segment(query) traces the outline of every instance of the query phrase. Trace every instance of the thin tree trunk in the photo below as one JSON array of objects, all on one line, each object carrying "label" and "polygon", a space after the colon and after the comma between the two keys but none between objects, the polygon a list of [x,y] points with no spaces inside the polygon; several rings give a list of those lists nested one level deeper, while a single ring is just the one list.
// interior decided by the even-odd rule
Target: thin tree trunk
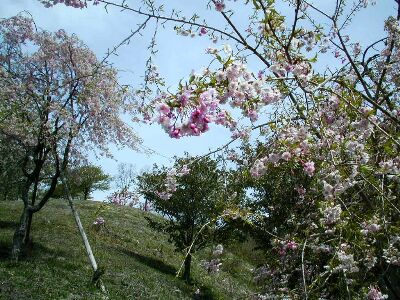
[{"label": "thin tree trunk", "polygon": [[100,288],[104,294],[105,296],[107,293],[107,291],[105,287],[100,278],[97,278],[102,274],[99,274],[98,266],[94,256],[88,239],[83,227],[78,213],[73,203],[71,194],[70,193],[68,186],[63,173],[61,173],[61,179],[69,205],[73,214],[84,244],[87,253],[92,267],[94,272],[93,279],[94,280],[96,280],[99,284]]},{"label": "thin tree trunk", "polygon": [[16,261],[17,263],[22,254],[26,249],[26,247],[29,241],[30,228],[33,214],[33,212],[29,210],[29,206],[25,205],[23,212],[21,216],[19,225],[14,233],[12,251],[12,260]]},{"label": "thin tree trunk", "polygon": [[89,195],[89,190],[86,190],[85,188],[84,193],[84,200],[86,201],[88,199]]},{"label": "thin tree trunk", "polygon": [[189,283],[190,282],[190,278],[191,264],[192,256],[189,252],[185,258],[184,265],[184,272],[183,277],[185,281],[185,282]]}]

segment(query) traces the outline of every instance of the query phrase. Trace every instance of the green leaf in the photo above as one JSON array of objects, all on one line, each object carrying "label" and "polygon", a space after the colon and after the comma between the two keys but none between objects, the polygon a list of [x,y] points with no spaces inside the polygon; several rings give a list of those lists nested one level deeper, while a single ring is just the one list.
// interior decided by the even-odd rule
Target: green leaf
[{"label": "green leaf", "polygon": [[317,60],[318,54],[315,54],[315,56],[313,58],[309,59],[309,62],[313,63],[317,62]]},{"label": "green leaf", "polygon": [[260,7],[256,0],[253,0],[253,4],[254,6],[257,10],[261,8]]}]

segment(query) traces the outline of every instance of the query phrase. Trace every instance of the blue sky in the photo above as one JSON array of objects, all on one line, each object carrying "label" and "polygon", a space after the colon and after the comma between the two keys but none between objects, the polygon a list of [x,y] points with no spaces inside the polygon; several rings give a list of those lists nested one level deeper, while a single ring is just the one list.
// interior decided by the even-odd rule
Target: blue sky
[{"label": "blue sky", "polygon": [[[98,55],[99,59],[103,57],[108,49],[119,43],[144,19],[131,12],[123,12],[109,7],[107,12],[100,6],[95,6],[90,5],[88,9],[79,10],[59,5],[52,8],[45,8],[38,1],[14,0],[1,0],[0,18],[10,17],[25,10],[31,13],[38,27],[51,31],[62,28],[70,33],[74,33]],[[171,164],[170,158],[175,155],[180,156],[185,152],[195,155],[207,153],[210,149],[214,149],[230,140],[230,132],[222,127],[215,127],[209,132],[200,137],[183,138],[179,140],[170,139],[158,125],[131,124],[144,141],[144,146],[155,151],[154,155],[145,155],[128,149],[118,150],[113,148],[115,160],[103,158],[92,162],[102,166],[106,173],[115,175],[118,163],[123,162],[135,164],[138,170],[150,168],[154,163],[163,164]],[[158,32],[156,62],[161,74],[166,80],[168,86],[174,86],[180,79],[188,76],[192,70],[199,70],[208,64],[209,58],[205,53],[204,49],[213,44],[207,37],[198,37],[194,38],[177,36],[172,29],[172,24]],[[148,47],[154,28],[154,21],[143,32],[143,37],[134,38],[130,44],[119,49],[118,56],[114,56],[110,59],[120,71],[121,82],[135,86],[140,84],[145,71],[144,66],[149,56]],[[383,20],[389,15],[395,12],[395,0],[377,0],[378,4],[360,13],[354,20],[355,25],[349,28],[349,32],[357,40],[367,43],[382,37]],[[186,15],[190,16],[195,12],[216,26],[221,27],[223,20],[220,14],[213,10],[206,10],[207,1],[183,0],[165,1],[169,8],[178,8]],[[247,20],[245,11],[239,9],[235,19],[237,24],[243,28]],[[330,8],[333,1],[322,0],[313,2],[322,7]],[[96,191],[93,195],[95,199],[102,200],[109,193]],[[229,1],[226,5],[238,8],[241,1],[236,2]],[[127,1],[130,5],[134,6],[142,1]],[[364,27],[368,22],[368,29]]]}]

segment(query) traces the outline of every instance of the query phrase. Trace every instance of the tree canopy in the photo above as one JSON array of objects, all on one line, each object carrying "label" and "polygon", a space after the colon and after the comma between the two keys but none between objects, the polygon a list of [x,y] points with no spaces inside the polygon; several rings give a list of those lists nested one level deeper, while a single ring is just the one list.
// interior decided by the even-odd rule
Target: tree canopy
[{"label": "tree canopy", "polygon": [[[97,190],[102,190],[100,191],[108,190],[110,186],[111,177],[103,172],[102,168],[98,166],[92,165],[85,165],[71,169],[66,172],[66,177],[70,193],[72,197],[81,196],[85,200],[89,199],[91,193]],[[64,188],[62,184],[58,184],[54,193],[53,197],[61,198],[65,197]]]}]

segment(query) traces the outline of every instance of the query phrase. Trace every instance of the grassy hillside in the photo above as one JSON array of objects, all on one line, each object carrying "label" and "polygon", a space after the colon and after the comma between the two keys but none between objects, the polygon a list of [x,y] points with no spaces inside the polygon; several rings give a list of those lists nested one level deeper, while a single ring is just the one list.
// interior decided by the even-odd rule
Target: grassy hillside
[{"label": "grassy hillside", "polygon": [[[192,299],[195,291],[200,288],[203,299],[250,299],[254,289],[251,272],[253,266],[228,250],[224,255],[222,271],[217,274],[208,274],[200,267],[200,262],[208,257],[210,248],[194,255],[193,266],[193,285],[188,285],[174,276],[182,261],[183,255],[174,251],[172,245],[167,242],[167,236],[159,234],[148,227],[144,215],[157,217],[145,212],[127,207],[117,207],[90,201],[76,203],[99,266],[105,269],[105,273],[102,277],[111,299]],[[0,202],[0,299],[86,299],[101,299],[101,293],[90,283],[92,272],[81,239],[66,201],[53,200],[34,216],[32,230],[33,245],[30,250],[29,256],[16,265],[10,262],[9,255],[13,232],[20,215],[22,205],[18,202]],[[98,231],[91,225],[98,215],[106,219],[106,227]]]}]

